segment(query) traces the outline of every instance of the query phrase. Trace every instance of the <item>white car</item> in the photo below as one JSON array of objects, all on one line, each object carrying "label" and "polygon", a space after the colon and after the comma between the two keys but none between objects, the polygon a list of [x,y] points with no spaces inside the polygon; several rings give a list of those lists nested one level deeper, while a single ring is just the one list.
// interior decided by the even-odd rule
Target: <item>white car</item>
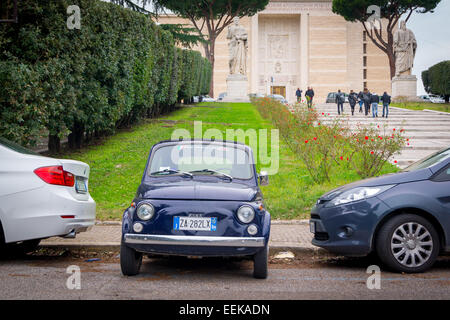
[{"label": "white car", "polygon": [[445,101],[442,97],[435,95],[429,95],[429,98],[432,103],[445,103]]},{"label": "white car", "polygon": [[38,245],[40,240],[51,236],[75,237],[76,233],[88,230],[95,222],[95,215],[96,205],[88,191],[88,181],[90,170],[88,165],[80,161],[55,159],[42,156],[0,137],[0,244],[22,244],[32,250]]},{"label": "white car", "polygon": [[202,102],[215,102],[216,100],[208,95],[204,96],[202,96]]}]

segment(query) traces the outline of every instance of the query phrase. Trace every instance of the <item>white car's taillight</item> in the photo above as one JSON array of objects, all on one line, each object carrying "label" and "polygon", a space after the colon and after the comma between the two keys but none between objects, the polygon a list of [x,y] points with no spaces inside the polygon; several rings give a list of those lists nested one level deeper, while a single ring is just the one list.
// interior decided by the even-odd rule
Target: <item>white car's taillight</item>
[{"label": "white car's taillight", "polygon": [[75,182],[75,176],[71,173],[63,170],[63,166],[50,166],[48,167],[42,167],[35,170],[34,169],[34,173],[45,182],[49,184],[66,186],[73,187]]}]

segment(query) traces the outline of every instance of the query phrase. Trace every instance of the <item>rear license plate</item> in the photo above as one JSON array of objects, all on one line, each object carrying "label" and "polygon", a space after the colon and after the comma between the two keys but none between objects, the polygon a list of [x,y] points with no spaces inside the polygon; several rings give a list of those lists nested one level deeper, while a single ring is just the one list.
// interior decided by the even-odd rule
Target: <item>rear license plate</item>
[{"label": "rear license plate", "polygon": [[316,222],[310,221],[310,231],[311,233],[315,233],[316,228],[315,223]]},{"label": "rear license plate", "polygon": [[205,217],[174,217],[173,224],[173,230],[181,230],[202,231],[216,231],[217,225],[217,218]]},{"label": "rear license plate", "polygon": [[86,180],[82,178],[76,177],[75,182],[75,186],[76,192],[81,193],[87,193],[87,187]]}]

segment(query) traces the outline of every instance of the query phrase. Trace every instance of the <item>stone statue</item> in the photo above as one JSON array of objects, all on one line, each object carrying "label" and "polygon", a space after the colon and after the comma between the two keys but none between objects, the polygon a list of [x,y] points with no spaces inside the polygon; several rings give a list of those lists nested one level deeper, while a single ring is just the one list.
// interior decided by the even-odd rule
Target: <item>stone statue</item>
[{"label": "stone statue", "polygon": [[246,75],[247,71],[246,60],[247,60],[248,40],[248,36],[247,32],[243,26],[239,25],[239,18],[235,17],[233,20],[234,23],[228,28],[228,32],[227,39],[229,39],[229,50],[230,56],[229,60],[230,74],[232,75],[237,74]]},{"label": "stone statue", "polygon": [[407,75],[411,75],[411,72],[413,65],[417,47],[417,42],[413,32],[409,29],[406,28],[406,23],[404,20],[400,22],[400,28],[395,32],[394,37],[394,50],[395,58],[396,76]]}]

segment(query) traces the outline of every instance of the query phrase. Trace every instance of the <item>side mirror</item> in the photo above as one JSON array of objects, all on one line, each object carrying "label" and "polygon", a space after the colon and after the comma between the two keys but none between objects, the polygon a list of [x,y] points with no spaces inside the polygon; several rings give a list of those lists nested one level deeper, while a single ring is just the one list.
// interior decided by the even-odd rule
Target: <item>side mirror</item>
[{"label": "side mirror", "polygon": [[259,177],[259,182],[261,186],[267,186],[269,183],[269,177],[267,173],[268,172],[262,171],[261,171],[258,177]]}]

